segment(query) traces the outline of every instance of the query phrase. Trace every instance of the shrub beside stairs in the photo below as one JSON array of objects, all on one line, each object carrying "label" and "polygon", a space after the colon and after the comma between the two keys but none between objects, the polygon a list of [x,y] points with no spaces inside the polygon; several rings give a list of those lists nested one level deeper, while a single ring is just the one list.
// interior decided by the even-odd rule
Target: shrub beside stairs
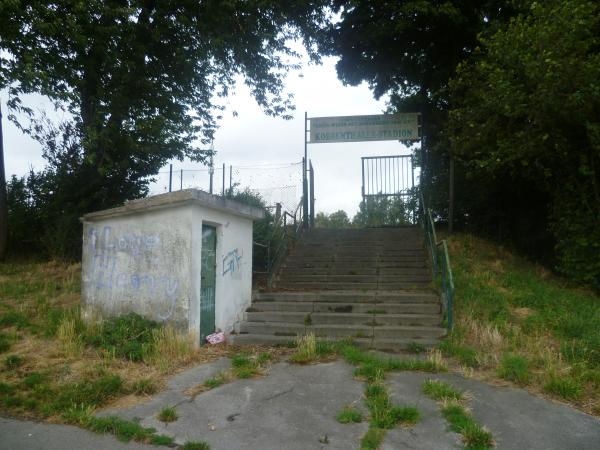
[{"label": "shrub beside stairs", "polygon": [[314,229],[306,233],[289,254],[280,269],[272,290],[254,293],[252,305],[247,310],[246,317],[233,341],[238,344],[282,344],[294,340],[296,336],[312,332],[322,339],[340,339],[351,337],[360,347],[391,351],[400,350],[416,343],[428,347],[436,344],[447,332],[442,326],[442,314],[439,294],[432,288],[432,278],[422,229],[413,226],[396,228],[341,229]]}]

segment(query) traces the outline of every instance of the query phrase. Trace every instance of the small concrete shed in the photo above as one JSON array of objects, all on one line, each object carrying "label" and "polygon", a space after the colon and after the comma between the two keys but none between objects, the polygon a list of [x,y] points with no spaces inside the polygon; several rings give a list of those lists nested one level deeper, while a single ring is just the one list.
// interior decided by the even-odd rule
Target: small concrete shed
[{"label": "small concrete shed", "polygon": [[123,206],[88,214],[83,217],[82,305],[85,316],[111,316],[134,312],[153,320],[169,323],[178,329],[199,335],[199,343],[203,343],[205,336],[219,329],[229,334],[243,318],[244,311],[251,303],[252,277],[253,221],[264,217],[263,210],[195,189],[189,189],[128,202]]}]

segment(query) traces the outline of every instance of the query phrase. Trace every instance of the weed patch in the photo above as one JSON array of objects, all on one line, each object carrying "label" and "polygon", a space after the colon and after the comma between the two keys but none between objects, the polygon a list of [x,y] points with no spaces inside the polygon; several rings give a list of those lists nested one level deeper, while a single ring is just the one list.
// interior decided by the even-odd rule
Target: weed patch
[{"label": "weed patch", "polygon": [[27,316],[21,313],[14,311],[9,311],[0,315],[0,327],[15,327],[18,329],[22,329],[30,326],[31,325],[30,321]]},{"label": "weed patch", "polygon": [[572,378],[566,377],[561,377],[553,376],[548,382],[544,384],[544,391],[548,393],[567,400],[576,400],[582,397],[583,387],[580,382]]},{"label": "weed patch", "polygon": [[494,447],[494,442],[491,433],[475,422],[464,406],[457,403],[449,403],[442,408],[441,412],[448,423],[451,430],[461,434],[464,442],[467,449],[488,449]]},{"label": "weed patch", "polygon": [[175,421],[179,418],[178,417],[177,413],[174,407],[164,407],[159,413],[157,417],[160,421],[166,423],[170,423]]},{"label": "weed patch", "polygon": [[340,411],[336,417],[337,421],[344,424],[353,423],[358,423],[362,422],[362,415],[359,411],[352,407],[346,407],[341,411]]},{"label": "weed patch", "polygon": [[425,394],[434,400],[438,401],[449,400],[461,401],[464,400],[464,396],[462,392],[456,389],[448,383],[438,380],[427,380],[423,385],[422,390]]},{"label": "weed patch", "polygon": [[210,445],[205,442],[191,441],[189,441],[185,443],[180,447],[180,450],[210,450]]},{"label": "weed patch", "polygon": [[158,391],[158,387],[155,381],[149,378],[142,378],[132,383],[131,388],[132,393],[136,395],[152,395]]},{"label": "weed patch", "polygon": [[148,352],[153,342],[153,330],[157,330],[159,326],[156,322],[146,319],[135,313],[129,313],[129,314],[117,317],[110,318],[101,324],[96,334],[86,336],[86,343],[116,356],[127,359],[131,361],[142,361],[144,357]]},{"label": "weed patch", "polygon": [[9,335],[5,333],[0,332],[0,353],[4,353],[11,349],[12,343]]},{"label": "weed patch", "polygon": [[443,354],[447,356],[454,357],[467,367],[476,368],[479,364],[477,358],[477,354],[476,350],[470,347],[465,345],[461,345],[457,343],[451,338],[449,338],[441,343],[438,347]]},{"label": "weed patch", "polygon": [[24,358],[18,355],[8,355],[4,360],[4,367],[8,370],[14,370],[21,366],[24,362]]},{"label": "weed patch", "polygon": [[98,407],[104,404],[109,400],[118,396],[123,392],[123,381],[119,375],[103,375],[96,379],[83,381],[64,385],[58,394],[56,399],[53,403],[52,408],[56,411],[64,411],[74,406],[79,405],[86,407]]},{"label": "weed patch", "polygon": [[524,385],[528,383],[530,378],[529,367],[529,361],[524,356],[512,354],[505,354],[502,359],[498,371],[498,375],[502,378],[509,380],[521,385]]},{"label": "weed patch", "polygon": [[374,427],[370,427],[361,440],[361,450],[378,450],[383,442],[386,432],[386,430]]}]

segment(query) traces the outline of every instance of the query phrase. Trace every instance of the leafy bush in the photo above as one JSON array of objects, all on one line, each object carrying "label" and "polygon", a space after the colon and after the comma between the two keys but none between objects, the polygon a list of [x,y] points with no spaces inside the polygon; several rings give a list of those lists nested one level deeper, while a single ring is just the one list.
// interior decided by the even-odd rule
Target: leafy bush
[{"label": "leafy bush", "polygon": [[128,359],[132,361],[141,361],[150,349],[153,341],[153,330],[159,329],[159,324],[154,321],[146,319],[135,313],[130,313],[125,315],[108,319],[101,326],[96,334],[87,335],[85,339],[87,344],[106,351],[120,357]]},{"label": "leafy bush", "polygon": [[[468,61],[459,66],[455,80],[450,85],[453,106],[447,131],[452,140],[454,154],[464,165],[472,192],[485,191],[481,187],[491,186],[482,199],[481,211],[469,210],[469,220],[481,222],[485,214],[495,215],[504,227],[521,228],[530,248],[539,240],[544,241],[536,257],[555,256],[558,261],[557,268],[570,277],[600,288],[600,228],[596,225],[600,213],[600,123],[597,112],[600,102],[597,81],[600,77],[599,38],[595,32],[600,24],[600,5],[595,0],[548,0],[541,2],[532,2],[527,11],[483,39],[479,48]],[[549,228],[556,248],[542,234]],[[491,204],[489,198],[496,193],[500,196]],[[520,238],[513,232],[512,241]]]}]

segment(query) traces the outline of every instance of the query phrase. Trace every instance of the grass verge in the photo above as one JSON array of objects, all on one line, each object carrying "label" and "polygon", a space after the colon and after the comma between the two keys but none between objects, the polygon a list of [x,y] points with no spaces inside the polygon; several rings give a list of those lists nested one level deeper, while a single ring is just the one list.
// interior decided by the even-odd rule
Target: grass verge
[{"label": "grass verge", "polygon": [[[33,261],[29,262],[0,262],[0,411],[17,417],[75,424],[97,431],[104,430],[124,437],[133,436],[141,441],[157,443],[169,441],[167,437],[157,437],[133,424],[115,419],[96,419],[93,414],[95,410],[109,405],[134,403],[138,397],[152,394],[161,389],[167,377],[192,365],[212,361],[220,357],[239,353],[243,349],[224,346],[207,346],[195,348],[189,336],[132,314],[99,322],[87,322],[82,320],[79,308],[81,265]],[[253,347],[244,349],[247,353],[260,352]]]},{"label": "grass verge", "polygon": [[439,348],[444,354],[454,358],[476,377],[491,380],[499,378],[525,388],[533,393],[548,395],[565,401],[589,414],[600,415],[600,295],[581,288],[518,256],[499,245],[466,234],[455,234],[448,239],[454,273],[456,289],[455,302],[455,328],[451,336]]}]

